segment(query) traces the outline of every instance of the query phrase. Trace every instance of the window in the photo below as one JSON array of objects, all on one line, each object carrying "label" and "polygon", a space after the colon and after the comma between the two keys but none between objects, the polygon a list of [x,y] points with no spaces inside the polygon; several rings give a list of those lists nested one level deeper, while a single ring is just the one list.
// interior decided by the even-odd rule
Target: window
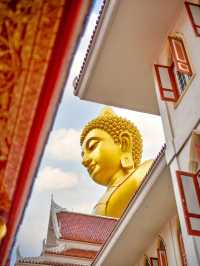
[{"label": "window", "polygon": [[178,83],[178,87],[177,85],[180,94],[182,94],[187,86],[189,79],[190,81],[191,76],[190,76],[186,74],[176,70],[176,68],[174,69],[174,73],[177,83]]},{"label": "window", "polygon": [[172,57],[172,63],[170,66],[160,65],[155,64],[155,71],[161,98],[161,100],[175,102],[177,102],[180,97],[180,95],[184,92],[187,87],[190,80],[193,74],[192,71],[183,41],[181,38],[177,37],[170,36],[168,37],[169,41],[170,50]]},{"label": "window", "polygon": [[184,243],[183,241],[181,229],[179,221],[178,220],[177,231],[177,236],[179,248],[180,255],[182,264],[182,266],[188,266],[187,261],[187,259],[185,251]]},{"label": "window", "polygon": [[187,228],[188,234],[195,236],[200,236],[200,169],[197,173],[193,173],[180,171],[176,171],[177,178],[179,189],[179,191],[181,198],[185,220]]},{"label": "window", "polygon": [[171,66],[155,65],[155,70],[158,84],[160,93],[161,100],[175,102],[179,99],[179,95],[180,95],[178,90],[175,77],[173,71],[173,63]]},{"label": "window", "polygon": [[161,266],[168,266],[167,257],[165,245],[164,241],[160,236],[159,239],[159,245],[157,250],[158,256],[158,265]]},{"label": "window", "polygon": [[200,4],[196,4],[188,2],[185,2],[185,5],[187,12],[188,15],[194,31],[196,35],[196,36],[200,37]]},{"label": "window", "polygon": [[158,266],[159,265],[158,262],[158,258],[152,257],[149,258],[149,257],[145,255],[144,258],[145,256],[144,262],[144,266]]},{"label": "window", "polygon": [[154,266],[158,266],[158,258],[150,257],[150,262],[151,264],[149,265]]}]

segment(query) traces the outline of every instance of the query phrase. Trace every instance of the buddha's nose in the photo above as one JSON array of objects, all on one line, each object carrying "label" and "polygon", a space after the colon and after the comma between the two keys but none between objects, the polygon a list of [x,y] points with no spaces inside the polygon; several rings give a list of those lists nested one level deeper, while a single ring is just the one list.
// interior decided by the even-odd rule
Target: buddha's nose
[{"label": "buddha's nose", "polygon": [[82,160],[82,164],[87,168],[88,168],[92,161],[92,159],[91,159],[87,156],[84,155],[83,159]]}]

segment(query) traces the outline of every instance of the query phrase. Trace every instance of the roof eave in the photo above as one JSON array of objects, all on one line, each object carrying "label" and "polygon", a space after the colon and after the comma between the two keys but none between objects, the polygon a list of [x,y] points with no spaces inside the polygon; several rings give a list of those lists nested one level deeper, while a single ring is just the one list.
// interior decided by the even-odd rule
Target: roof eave
[{"label": "roof eave", "polygon": [[86,53],[84,59],[79,75],[75,78],[74,83],[74,95],[79,97],[80,99],[84,99],[84,96],[87,89],[87,83],[89,79],[92,74],[92,71],[98,59],[98,55],[103,42],[105,36],[108,30],[109,26],[112,21],[113,16],[117,7],[119,3],[119,0],[109,0],[111,1],[104,0],[97,20],[95,28],[91,37],[91,39]]}]

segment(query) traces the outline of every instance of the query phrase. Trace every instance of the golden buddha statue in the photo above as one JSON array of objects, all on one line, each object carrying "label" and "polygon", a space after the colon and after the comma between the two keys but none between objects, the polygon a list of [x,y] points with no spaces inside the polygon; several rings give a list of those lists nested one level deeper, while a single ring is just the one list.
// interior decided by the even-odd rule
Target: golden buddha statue
[{"label": "golden buddha statue", "polygon": [[139,187],[142,181],[152,164],[153,160],[148,160],[141,164],[142,148],[142,139],[139,131],[132,122],[118,116],[113,112],[111,108],[104,108],[100,116],[90,121],[85,127],[82,132],[80,141],[82,148],[82,163],[87,169],[91,178],[97,183],[108,187],[105,193],[94,208],[94,213],[98,215],[114,217],[120,218],[127,205]]}]

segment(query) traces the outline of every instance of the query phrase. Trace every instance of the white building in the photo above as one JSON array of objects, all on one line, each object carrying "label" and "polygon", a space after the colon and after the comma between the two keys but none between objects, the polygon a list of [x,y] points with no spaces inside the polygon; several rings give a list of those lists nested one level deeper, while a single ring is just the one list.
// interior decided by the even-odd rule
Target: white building
[{"label": "white building", "polygon": [[166,152],[162,151],[140,189],[129,205],[118,224],[95,260],[93,265],[138,265],[167,265],[171,266],[180,265],[200,266],[200,184],[198,172],[200,165],[199,155],[198,157],[200,138],[200,1],[190,1],[185,4],[183,0],[156,1],[110,0],[105,1],[85,58],[80,74],[75,80],[75,94],[83,99],[126,108],[161,116],[166,140]]}]

